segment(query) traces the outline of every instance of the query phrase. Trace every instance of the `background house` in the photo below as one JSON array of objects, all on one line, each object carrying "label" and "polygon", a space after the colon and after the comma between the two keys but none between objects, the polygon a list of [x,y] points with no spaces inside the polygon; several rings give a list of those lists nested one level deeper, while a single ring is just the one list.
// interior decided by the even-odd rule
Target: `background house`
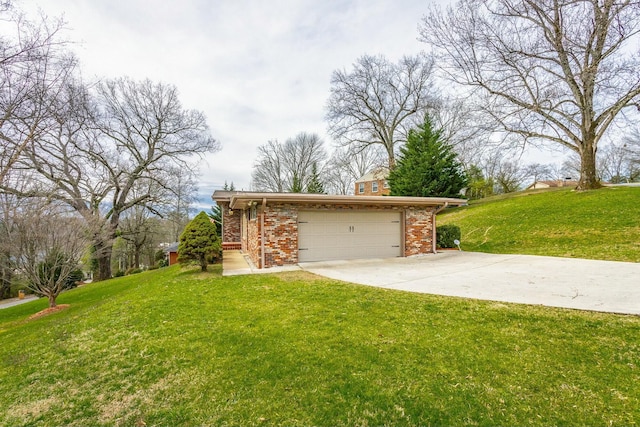
[{"label": "background house", "polygon": [[356,180],[354,194],[358,196],[373,196],[388,195],[390,194],[390,190],[387,179],[389,172],[388,168],[378,168]]},{"label": "background house", "polygon": [[569,179],[562,180],[551,180],[537,181],[532,184],[526,188],[527,190],[538,189],[558,188],[563,187],[575,187],[578,185],[578,181],[573,180]]}]

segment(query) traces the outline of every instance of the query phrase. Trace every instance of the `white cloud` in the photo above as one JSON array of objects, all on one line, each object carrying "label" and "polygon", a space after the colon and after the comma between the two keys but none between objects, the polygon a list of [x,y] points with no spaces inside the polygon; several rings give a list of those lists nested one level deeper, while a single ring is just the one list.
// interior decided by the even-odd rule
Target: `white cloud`
[{"label": "white cloud", "polygon": [[336,68],[349,68],[360,55],[381,53],[394,60],[405,54],[415,54],[425,47],[417,41],[417,24],[426,10],[427,1],[415,0],[392,2],[386,0],[318,1],[279,0],[266,2],[257,0],[195,0],[173,1],[130,0],[23,0],[23,7],[33,10],[38,6],[50,16],[64,15],[72,31],[68,35],[70,39],[80,42],[76,49],[85,78],[126,76],[163,81],[178,86],[184,107],[205,111],[214,136],[224,145],[221,151],[209,156],[202,170],[200,186],[202,192],[210,192],[224,183],[233,181],[238,189],[248,189],[257,147],[271,139],[284,140],[301,131],[315,132],[323,136],[329,146],[324,119],[324,106],[328,97],[330,76]]}]

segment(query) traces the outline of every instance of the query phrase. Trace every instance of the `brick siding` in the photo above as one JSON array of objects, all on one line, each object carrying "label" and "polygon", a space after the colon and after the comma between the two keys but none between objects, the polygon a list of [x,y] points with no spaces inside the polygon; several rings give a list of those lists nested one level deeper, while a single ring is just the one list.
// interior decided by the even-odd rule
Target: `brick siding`
[{"label": "brick siding", "polygon": [[[373,196],[390,195],[390,188],[384,188],[385,179],[373,181],[355,182],[355,196]],[[378,192],[373,192],[373,182],[378,182]],[[364,192],[361,193],[359,190],[359,186],[361,183],[364,184]]]},{"label": "brick siding", "polygon": [[405,209],[405,256],[409,256],[434,252],[433,251],[433,208],[409,208]]}]

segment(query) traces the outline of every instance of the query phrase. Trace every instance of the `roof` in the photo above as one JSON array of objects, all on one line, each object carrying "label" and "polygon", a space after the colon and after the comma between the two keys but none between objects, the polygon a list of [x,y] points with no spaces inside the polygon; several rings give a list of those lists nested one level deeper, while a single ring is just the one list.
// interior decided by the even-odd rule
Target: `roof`
[{"label": "roof", "polygon": [[370,172],[364,175],[360,178],[355,181],[356,183],[374,181],[387,179],[389,172],[388,168],[381,167]]},{"label": "roof", "polygon": [[552,188],[561,187],[576,186],[578,185],[578,181],[570,180],[538,180],[540,181],[536,181],[528,187],[526,188],[531,188],[539,184],[547,185],[548,187]]},{"label": "roof", "polygon": [[300,193],[247,192],[236,192],[222,191],[216,190],[212,196],[213,201],[228,202],[231,209],[243,209],[255,204],[272,203],[311,204],[340,204],[363,205],[396,206],[417,206],[428,207],[435,206],[439,207],[446,206],[459,206],[464,205],[468,202],[464,199],[450,198],[425,197],[385,196],[369,196],[335,195]]}]

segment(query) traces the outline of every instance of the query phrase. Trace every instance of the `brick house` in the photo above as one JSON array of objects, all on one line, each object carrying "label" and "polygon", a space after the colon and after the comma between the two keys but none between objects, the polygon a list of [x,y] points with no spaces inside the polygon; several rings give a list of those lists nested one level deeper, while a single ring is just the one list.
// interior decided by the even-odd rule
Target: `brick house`
[{"label": "brick house", "polygon": [[358,196],[374,196],[389,195],[390,189],[387,181],[387,177],[389,172],[387,168],[379,168],[371,172],[356,180],[355,185],[354,194]]},{"label": "brick house", "polygon": [[319,194],[235,192],[216,191],[211,198],[222,208],[223,249],[241,248],[258,268],[292,265],[302,262],[345,259],[401,257],[435,252],[435,213],[447,206],[457,206],[465,204],[465,200],[449,198],[433,198],[329,195]]}]

